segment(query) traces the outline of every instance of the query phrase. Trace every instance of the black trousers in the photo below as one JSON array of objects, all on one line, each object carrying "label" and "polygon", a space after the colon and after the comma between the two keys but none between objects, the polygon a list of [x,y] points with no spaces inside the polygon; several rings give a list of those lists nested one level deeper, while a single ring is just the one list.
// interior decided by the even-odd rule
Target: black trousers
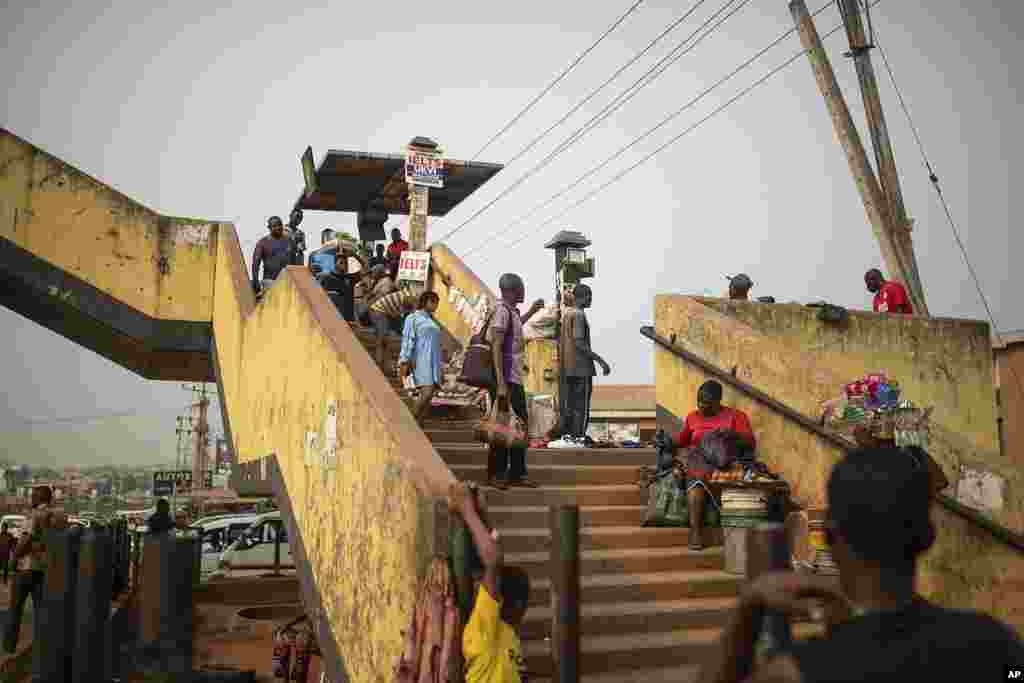
[{"label": "black trousers", "polygon": [[42,606],[44,582],[44,573],[40,571],[19,571],[15,575],[11,593],[11,599],[7,623],[4,630],[3,645],[5,651],[12,654],[17,646],[26,600],[31,596],[33,601],[34,621],[38,623]]},{"label": "black trousers", "polygon": [[[497,477],[512,481],[526,478],[525,448],[499,448],[492,445],[489,449],[487,474],[489,479]],[[522,384],[508,383],[508,397],[510,409],[528,425],[528,413],[524,388]],[[490,388],[491,401],[496,400],[496,388]]]},{"label": "black trousers", "polygon": [[565,413],[562,421],[564,434],[577,437],[582,437],[586,434],[589,423],[589,418],[593,387],[593,377],[566,376],[563,381],[564,398],[561,402]]}]

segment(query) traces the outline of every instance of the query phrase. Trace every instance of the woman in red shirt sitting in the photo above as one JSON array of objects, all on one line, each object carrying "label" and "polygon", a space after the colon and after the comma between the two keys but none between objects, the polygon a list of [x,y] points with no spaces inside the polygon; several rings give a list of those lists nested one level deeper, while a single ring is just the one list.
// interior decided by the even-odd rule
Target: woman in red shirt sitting
[{"label": "woman in red shirt sitting", "polygon": [[[742,410],[722,406],[723,386],[715,380],[709,380],[699,387],[697,398],[697,410],[687,415],[681,432],[671,439],[671,446],[678,448],[687,448],[699,445],[703,437],[708,433],[719,432],[727,436],[737,450],[752,451],[756,445],[749,418]],[[700,550],[704,548],[702,528],[704,507],[706,503],[707,491],[702,480],[688,476],[686,484],[690,525],[689,545],[691,549]]]}]

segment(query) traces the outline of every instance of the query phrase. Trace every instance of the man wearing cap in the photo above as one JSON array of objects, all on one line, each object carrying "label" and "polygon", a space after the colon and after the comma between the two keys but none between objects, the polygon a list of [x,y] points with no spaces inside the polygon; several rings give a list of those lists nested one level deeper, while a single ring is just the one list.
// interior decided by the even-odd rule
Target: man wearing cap
[{"label": "man wearing cap", "polygon": [[727,276],[729,283],[728,298],[732,300],[748,300],[749,296],[749,292],[752,288],[754,284],[749,276],[743,273],[733,276]]}]

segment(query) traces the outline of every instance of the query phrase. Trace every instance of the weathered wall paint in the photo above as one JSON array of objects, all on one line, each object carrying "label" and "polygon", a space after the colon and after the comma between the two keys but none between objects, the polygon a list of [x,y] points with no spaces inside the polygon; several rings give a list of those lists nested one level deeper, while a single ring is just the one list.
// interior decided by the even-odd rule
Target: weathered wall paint
[{"label": "weathered wall paint", "polygon": [[[0,129],[0,235],[53,265],[81,279],[150,317],[171,320],[209,321],[212,317],[213,276],[217,231],[215,225],[162,216],[4,130]],[[66,292],[54,291],[53,296],[66,296]]]},{"label": "weathered wall paint", "polygon": [[[817,417],[821,400],[835,396],[845,382],[876,369],[884,369],[903,380],[898,373],[909,364],[898,355],[906,330],[886,331],[885,327],[902,322],[878,317],[858,321],[849,331],[863,335],[860,343],[850,339],[842,344],[845,351],[818,348],[811,342],[806,350],[793,340],[803,334],[805,340],[828,338],[829,333],[813,330],[820,322],[795,311],[733,311],[759,306],[772,310],[776,305],[746,304],[661,294],[655,298],[655,327],[658,334],[724,369],[806,415]],[[1004,526],[1017,530],[1024,529],[1024,475],[1002,460],[997,450],[975,445],[996,443],[995,422],[976,416],[992,416],[994,396],[980,388],[985,371],[991,383],[991,367],[980,356],[986,355],[975,323],[951,324],[932,338],[919,328],[912,353],[944,363],[953,379],[964,378],[968,389],[957,394],[963,410],[972,413],[972,422],[963,417],[952,421],[975,430],[969,440],[938,423],[934,429],[932,453],[952,482],[954,491],[965,468],[988,472],[1002,479],[1003,508],[983,511]],[[940,534],[935,547],[923,559],[919,578],[922,593],[946,605],[983,609],[1024,630],[1024,606],[1017,577],[1024,576],[1024,558],[946,511],[936,508],[934,515]],[[797,501],[810,507],[826,504],[825,485],[832,467],[841,455],[836,447],[726,386],[724,402],[749,413],[759,444],[759,457],[791,483]],[[694,409],[697,388],[709,377],[662,348],[655,346],[656,392],[660,421],[664,426]],[[934,380],[923,383],[914,368],[908,371],[933,401],[943,397]],[[783,319],[805,328],[775,335],[775,327],[785,327]],[[768,333],[746,322],[776,315],[773,325],[761,323]],[[974,348],[974,356],[962,358],[963,369],[949,350],[965,353]],[[916,395],[910,378],[902,384],[908,396],[923,403]],[[959,331],[967,340],[950,339]],[[975,403],[962,405],[968,397]]]},{"label": "weathered wall paint", "polygon": [[217,262],[214,326],[224,395],[238,456],[241,463],[275,453],[301,533],[312,573],[344,664],[353,682],[387,680],[402,648],[401,631],[408,626],[417,580],[435,550],[434,503],[455,479],[374,363],[306,269],[292,266],[278,279],[260,304],[255,307],[234,228],[225,225]]}]

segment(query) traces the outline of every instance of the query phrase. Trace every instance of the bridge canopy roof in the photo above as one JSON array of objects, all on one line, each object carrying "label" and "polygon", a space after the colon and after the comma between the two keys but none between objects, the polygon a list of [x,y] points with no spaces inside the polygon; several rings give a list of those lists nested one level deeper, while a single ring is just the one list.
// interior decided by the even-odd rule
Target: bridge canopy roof
[{"label": "bridge canopy roof", "polygon": [[[307,210],[360,212],[369,209],[384,211],[390,214],[409,214],[408,188],[405,178],[405,156],[400,154],[381,154],[343,150],[329,150],[315,170],[316,190],[308,195],[304,186],[295,207]],[[501,170],[503,165],[491,163],[445,159],[446,173],[443,188],[430,188],[429,216],[444,216]]]}]

